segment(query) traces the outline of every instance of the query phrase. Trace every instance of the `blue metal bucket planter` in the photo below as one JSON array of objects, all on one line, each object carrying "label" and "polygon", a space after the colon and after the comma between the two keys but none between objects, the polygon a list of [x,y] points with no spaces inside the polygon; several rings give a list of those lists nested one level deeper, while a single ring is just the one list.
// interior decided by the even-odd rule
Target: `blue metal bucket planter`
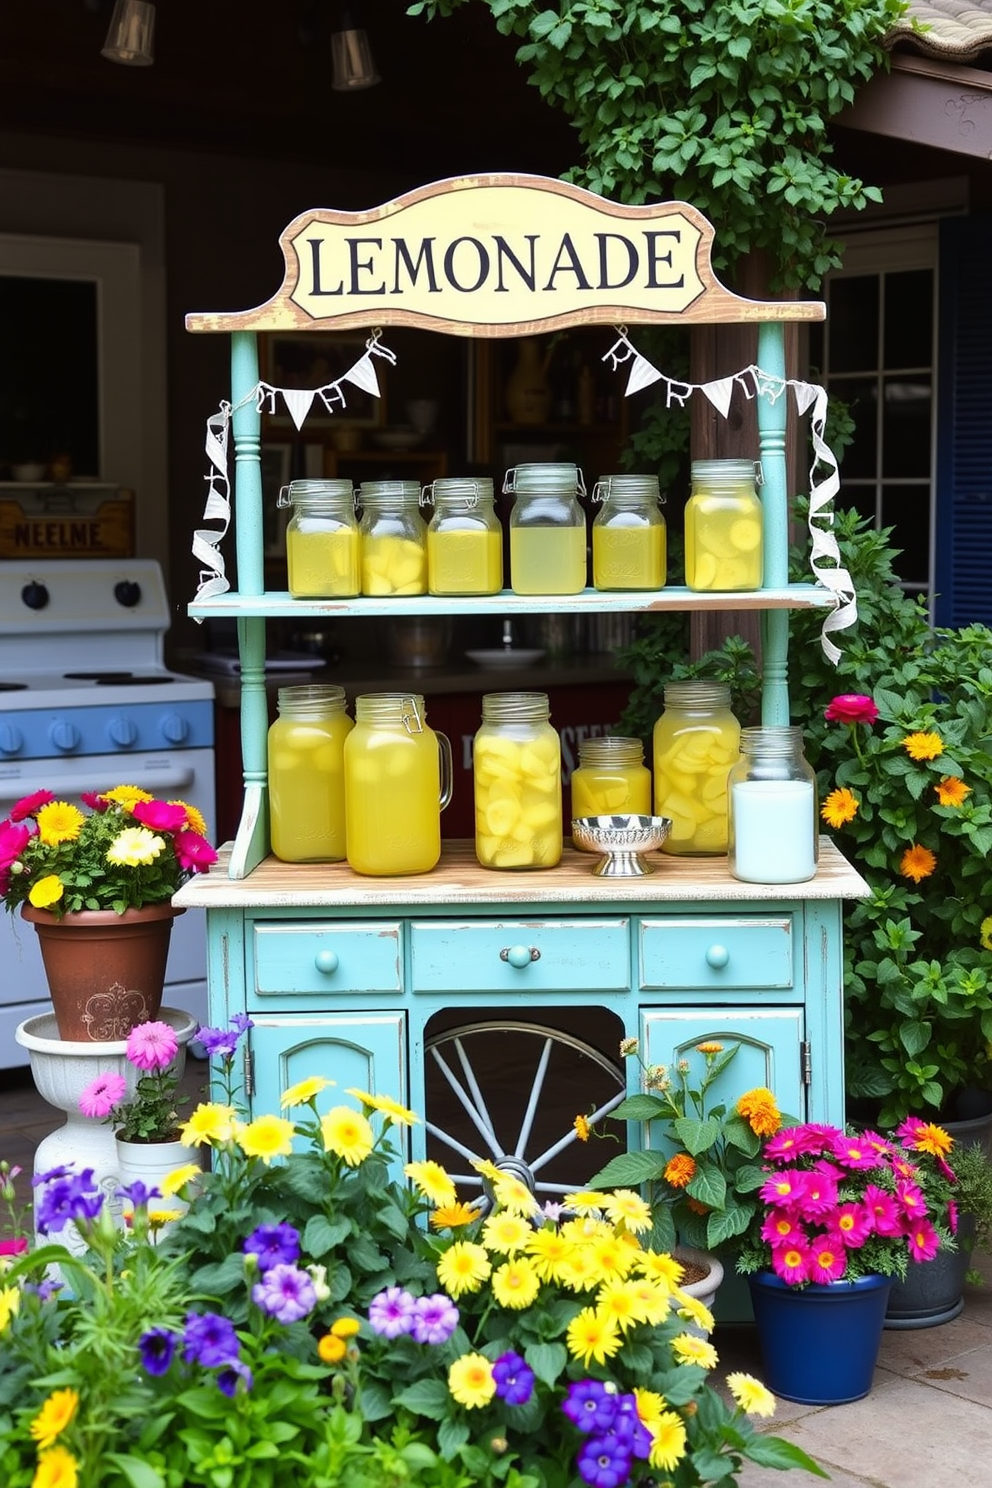
[{"label": "blue metal bucket planter", "polygon": [[771,1272],[760,1272],[748,1277],[763,1363],[763,1381],[774,1394],[786,1400],[809,1405],[836,1405],[864,1398],[871,1389],[892,1278],[877,1275],[825,1285],[811,1284],[801,1289],[791,1287]]}]

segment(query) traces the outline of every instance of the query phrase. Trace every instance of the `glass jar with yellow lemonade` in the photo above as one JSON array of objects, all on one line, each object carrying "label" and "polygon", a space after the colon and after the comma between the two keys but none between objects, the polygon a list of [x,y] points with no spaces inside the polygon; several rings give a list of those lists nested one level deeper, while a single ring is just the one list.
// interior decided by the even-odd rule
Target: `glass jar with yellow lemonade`
[{"label": "glass jar with yellow lemonade", "polygon": [[572,818],[617,814],[651,815],[652,807],[652,789],[650,772],[643,762],[644,750],[642,740],[635,738],[609,735],[585,739],[578,745],[579,765],[573,772],[570,780]]},{"label": "glass jar with yellow lemonade", "polygon": [[485,595],[499,593],[503,586],[503,558],[502,529],[494,507],[493,481],[487,478],[439,478],[426,490],[433,496],[434,512],[428,527],[427,541],[429,593],[437,595]]},{"label": "glass jar with yellow lemonade", "polygon": [[346,855],[343,753],[345,740],[354,723],[347,714],[344,689],[334,685],[302,685],[279,688],[277,696],[277,717],[269,728],[267,742],[271,851],[286,862],[343,861]]},{"label": "glass jar with yellow lemonade", "polygon": [[296,480],[280,490],[277,506],[293,508],[286,530],[286,547],[289,593],[295,597],[356,597],[361,591],[359,536],[352,481],[344,479],[326,480]]},{"label": "glass jar with yellow lemonade", "polygon": [[691,463],[691,489],[684,516],[686,586],[693,591],[752,591],[761,588],[763,576],[762,510],[756,487],[760,468],[751,460],[700,460]]},{"label": "glass jar with yellow lemonade", "polygon": [[585,514],[578,498],[586,493],[581,469],[571,463],[527,463],[508,470],[502,489],[515,497],[510,516],[510,579],[513,592],[525,595],[550,595],[579,593],[585,588],[587,567]]},{"label": "glass jar with yellow lemonade", "polygon": [[620,474],[603,477],[593,488],[592,501],[602,503],[592,524],[593,586],[600,591],[638,590],[656,590],[665,586],[667,562],[666,522],[659,508],[662,499],[657,476]]},{"label": "glass jar with yellow lemonade", "polygon": [[365,875],[388,876],[426,872],[436,866],[440,856],[440,813],[452,796],[452,761],[448,737],[428,727],[423,695],[383,693],[358,696],[355,703],[355,725],[344,745],[344,779],[347,861],[354,871]]},{"label": "glass jar with yellow lemonade", "polygon": [[548,695],[542,693],[501,693],[482,696],[482,723],[474,738],[473,757],[476,856],[483,867],[497,869],[530,869],[554,867],[561,860],[562,844],[561,750],[559,736],[550,723]]},{"label": "glass jar with yellow lemonade", "polygon": [[427,527],[420,513],[421,489],[417,481],[385,480],[361,483],[357,498],[362,512],[360,524],[361,542],[361,594],[378,597],[427,594]]},{"label": "glass jar with yellow lemonade", "polygon": [[740,756],[740,726],[731,709],[730,687],[725,684],[696,681],[669,683],[664,689],[664,709],[653,730],[654,814],[670,818],[673,826],[661,850],[674,855],[701,855],[726,853],[728,844],[728,775]]}]

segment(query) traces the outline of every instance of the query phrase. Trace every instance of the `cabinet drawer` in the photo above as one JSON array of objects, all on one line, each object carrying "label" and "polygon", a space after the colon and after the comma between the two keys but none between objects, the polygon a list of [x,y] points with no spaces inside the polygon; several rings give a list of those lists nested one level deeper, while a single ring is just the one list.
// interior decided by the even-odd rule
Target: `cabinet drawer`
[{"label": "cabinet drawer", "polygon": [[401,927],[398,921],[348,922],[316,921],[255,923],[252,945],[253,976],[250,982],[256,999],[267,1000],[276,997],[323,999],[343,994],[370,993],[399,993],[402,986]]},{"label": "cabinet drawer", "polygon": [[722,990],[751,988],[788,989],[794,986],[794,931],[792,915],[766,917],[706,916],[641,921],[639,929],[639,972],[641,988]]},{"label": "cabinet drawer", "polygon": [[605,920],[532,920],[419,922],[411,925],[411,988],[414,993],[469,991],[502,992],[560,990],[628,991],[630,983],[629,922],[625,917]]}]

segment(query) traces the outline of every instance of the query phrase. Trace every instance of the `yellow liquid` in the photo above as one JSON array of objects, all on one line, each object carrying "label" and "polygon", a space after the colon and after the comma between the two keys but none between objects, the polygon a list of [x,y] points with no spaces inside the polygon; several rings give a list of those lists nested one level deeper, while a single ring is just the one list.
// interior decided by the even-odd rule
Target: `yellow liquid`
[{"label": "yellow liquid", "polygon": [[344,526],[330,530],[324,525],[308,530],[304,520],[297,529],[292,527],[287,531],[287,558],[289,591],[294,597],[353,596],[360,594],[359,535],[357,529]]},{"label": "yellow liquid", "polygon": [[483,867],[501,869],[528,869],[554,867],[560,860],[562,849],[562,810],[559,742],[554,730],[549,726],[516,739],[482,728],[476,736],[473,753],[476,856]]},{"label": "yellow liquid", "polygon": [[622,524],[616,520],[608,524],[594,525],[592,533],[593,583],[598,590],[654,590],[664,586],[666,579],[666,528],[660,524],[638,521],[636,525]]},{"label": "yellow liquid", "polygon": [[427,539],[429,592],[433,594],[491,594],[501,592],[503,578],[501,532],[476,525],[471,528],[459,529],[429,530]]},{"label": "yellow liquid", "polygon": [[344,754],[345,811],[347,859],[353,870],[361,874],[389,876],[430,871],[440,857],[440,759],[437,737],[427,726],[420,734],[410,735],[401,727],[375,727],[359,722],[347,739]]},{"label": "yellow liquid", "polygon": [[653,745],[655,814],[671,818],[673,826],[662,850],[677,856],[726,853],[728,841],[728,805],[727,786],[729,771],[739,758],[740,729],[734,719],[695,724],[673,722],[666,711],[655,726]]},{"label": "yellow liquid", "polygon": [[394,535],[371,535],[363,533],[361,560],[361,593],[368,596],[407,595],[423,594],[427,592],[427,565],[426,546],[407,538]]},{"label": "yellow liquid", "polygon": [[341,861],[346,857],[343,758],[344,742],[354,723],[344,712],[322,720],[278,717],[268,733],[268,772],[272,853],[285,862]]},{"label": "yellow liquid", "polygon": [[510,527],[511,587],[518,594],[547,595],[580,593],[584,588],[586,575],[586,536],[584,527]]},{"label": "yellow liquid", "polygon": [[652,805],[651,777],[647,767],[632,765],[612,768],[581,766],[573,772],[571,779],[571,813],[573,818],[621,813],[650,815]]},{"label": "yellow liquid", "polygon": [[761,507],[753,493],[742,489],[739,494],[692,496],[685,509],[685,562],[687,587],[696,591],[751,591],[761,587],[763,568]]}]

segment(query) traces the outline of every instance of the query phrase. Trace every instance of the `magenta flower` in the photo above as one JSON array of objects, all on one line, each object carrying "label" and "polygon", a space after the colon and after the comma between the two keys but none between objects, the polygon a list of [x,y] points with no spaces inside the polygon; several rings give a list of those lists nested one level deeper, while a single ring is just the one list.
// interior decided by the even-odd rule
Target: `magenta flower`
[{"label": "magenta flower", "polygon": [[879,1155],[873,1145],[862,1136],[848,1136],[841,1134],[831,1146],[831,1154],[842,1167],[854,1171],[870,1169],[878,1165]]},{"label": "magenta flower", "polygon": [[762,1186],[759,1192],[760,1200],[774,1208],[796,1206],[804,1195],[806,1174],[797,1170],[783,1170],[772,1175]]},{"label": "magenta flower", "polygon": [[159,1021],[150,1021],[133,1028],[127,1040],[126,1055],[130,1063],[140,1069],[148,1071],[167,1068],[178,1053],[178,1043],[174,1030],[166,1023]]},{"label": "magenta flower", "polygon": [[22,823],[14,824],[9,821],[0,822],[0,863],[7,867],[18,859],[32,836],[30,828]]},{"label": "magenta flower", "polygon": [[788,1247],[776,1247],[771,1250],[771,1262],[774,1273],[789,1285],[800,1285],[808,1281],[809,1249],[804,1242]]},{"label": "magenta flower", "polygon": [[827,1235],[818,1237],[811,1245],[808,1264],[808,1277],[810,1281],[825,1285],[841,1279],[845,1273],[847,1265],[846,1249],[839,1237]]},{"label": "magenta flower", "polygon": [[804,1190],[798,1201],[800,1215],[805,1219],[814,1220],[826,1218],[838,1203],[837,1183],[833,1175],[827,1172],[810,1172],[803,1175],[805,1179]]},{"label": "magenta flower", "polygon": [[847,724],[855,724],[860,723],[873,724],[879,716],[879,710],[871,697],[866,695],[848,694],[834,697],[825,710],[824,717],[829,722],[839,722]]},{"label": "magenta flower", "polygon": [[896,1198],[904,1213],[913,1224],[927,1216],[927,1207],[925,1198],[921,1190],[914,1182],[898,1182],[896,1192]]},{"label": "magenta flower", "polygon": [[79,1109],[85,1116],[96,1119],[102,1119],[108,1116],[112,1110],[123,1098],[127,1090],[127,1082],[124,1076],[113,1072],[96,1077],[81,1093],[79,1100]]},{"label": "magenta flower", "polygon": [[52,792],[46,789],[40,789],[16,801],[10,812],[10,821],[17,823],[23,821],[25,817],[34,816],[41,807],[57,799]]},{"label": "magenta flower", "polygon": [[847,1249],[856,1249],[861,1247],[872,1232],[873,1226],[872,1216],[861,1203],[853,1202],[841,1204],[831,1222],[833,1231]]},{"label": "magenta flower", "polygon": [[947,1207],[947,1221],[949,1230],[952,1235],[957,1235],[959,1216],[957,1204],[954,1200],[949,1200]]},{"label": "magenta flower", "polygon": [[0,1240],[0,1256],[14,1256],[23,1254],[27,1251],[29,1243],[27,1237],[20,1237],[4,1240]]},{"label": "magenta flower", "polygon": [[198,833],[188,830],[176,832],[173,842],[174,851],[181,869],[185,872],[203,873],[217,861],[218,855],[215,849]]},{"label": "magenta flower", "polygon": [[870,1185],[866,1188],[863,1198],[864,1206],[870,1215],[874,1232],[880,1236],[894,1236],[902,1233],[903,1221],[903,1214],[894,1196],[874,1185]]},{"label": "magenta flower", "polygon": [[760,1232],[761,1238],[774,1248],[803,1245],[806,1237],[794,1214],[785,1209],[772,1209],[765,1217]]},{"label": "magenta flower", "polygon": [[915,1263],[933,1259],[940,1246],[939,1235],[930,1221],[924,1218],[915,1223],[907,1234],[907,1242],[911,1258]]},{"label": "magenta flower", "polygon": [[131,812],[134,819],[155,832],[175,833],[185,828],[187,816],[185,807],[171,804],[164,801],[136,801]]},{"label": "magenta flower", "polygon": [[103,795],[97,792],[91,792],[85,791],[80,793],[80,798],[83,804],[93,811],[100,813],[104,813],[109,810],[110,804]]}]

